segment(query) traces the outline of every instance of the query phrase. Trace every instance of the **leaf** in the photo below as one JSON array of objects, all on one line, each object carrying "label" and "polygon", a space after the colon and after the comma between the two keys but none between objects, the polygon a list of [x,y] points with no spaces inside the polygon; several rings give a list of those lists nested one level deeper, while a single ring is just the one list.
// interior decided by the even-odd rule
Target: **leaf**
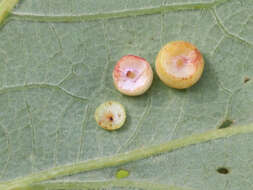
[{"label": "leaf", "polygon": [[[215,1],[205,0],[162,0],[154,1],[148,0],[74,1],[64,0],[44,1],[22,0],[12,12],[0,30],[0,157],[0,189],[10,190],[25,189],[137,189],[160,189],[225,190],[252,189],[251,179],[253,175],[252,162],[252,125],[253,89],[252,76],[253,40],[252,36],[253,28],[252,16],[253,4],[251,0],[219,0]],[[206,62],[204,74],[199,82],[191,88],[183,91],[175,90],[167,87],[155,76],[151,89],[146,94],[139,97],[128,97],[120,94],[113,86],[111,73],[117,60],[125,54],[134,54],[143,57],[149,61],[154,69],[154,61],[158,51],[166,42],[176,40],[189,41],[197,46],[203,54]],[[108,132],[97,126],[94,117],[95,108],[100,104],[109,100],[119,101],[127,108],[127,121],[124,127],[118,131]],[[116,179],[118,169],[129,170],[129,177],[120,180]],[[225,168],[228,172],[218,172]]]}]

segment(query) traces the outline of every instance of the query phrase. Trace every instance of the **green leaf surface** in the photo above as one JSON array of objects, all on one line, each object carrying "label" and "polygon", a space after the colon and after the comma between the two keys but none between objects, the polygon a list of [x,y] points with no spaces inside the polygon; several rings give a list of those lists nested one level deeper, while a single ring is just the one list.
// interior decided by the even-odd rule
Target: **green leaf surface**
[{"label": "green leaf surface", "polygon": [[[251,190],[253,186],[253,146],[253,85],[252,80],[253,74],[253,0],[245,0],[92,0],[21,0],[0,27],[0,184],[0,190],[51,190],[68,189],[77,190],[81,189],[140,190],[158,190],[162,189],[175,190]],[[144,95],[137,97],[128,97],[121,94],[113,87],[112,70],[117,60],[128,53],[143,57],[149,61],[153,68],[157,53],[164,44],[175,40],[184,40],[195,44],[203,54],[206,63],[204,73],[200,81],[190,89],[180,91],[166,87],[155,74],[151,89]],[[108,100],[118,101],[125,106],[127,113],[127,122],[120,130],[109,132],[98,126],[94,119],[94,112],[97,106]],[[0,21],[17,1],[1,0]],[[129,171],[129,175],[121,179],[116,179],[119,170]]]}]

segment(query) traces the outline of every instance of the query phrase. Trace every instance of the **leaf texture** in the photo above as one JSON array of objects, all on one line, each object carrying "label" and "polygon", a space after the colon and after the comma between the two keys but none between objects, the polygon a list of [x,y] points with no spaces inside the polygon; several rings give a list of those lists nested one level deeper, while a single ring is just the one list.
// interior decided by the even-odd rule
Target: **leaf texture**
[{"label": "leaf texture", "polygon": [[[224,190],[252,189],[253,169],[252,165],[253,151],[252,145],[253,101],[252,65],[253,51],[253,2],[249,0],[156,0],[92,0],[22,0],[11,12],[0,28],[0,185],[0,189],[10,190],[25,189],[75,189],[109,189],[116,190],[125,189],[214,190]],[[203,54],[206,63],[204,73],[200,81],[190,89],[180,91],[166,87],[155,74],[151,89],[144,95],[137,97],[128,97],[121,94],[113,87],[112,71],[116,61],[124,55],[131,54],[141,56],[148,60],[153,68],[157,53],[165,43],[176,40],[184,40],[195,44]],[[99,128],[94,119],[94,111],[98,105],[109,100],[119,101],[127,108],[127,121],[123,128],[117,131],[109,132]],[[186,142],[192,136],[195,141],[181,146],[172,145],[171,149],[158,152],[164,144],[172,144],[178,141]],[[129,171],[127,179],[117,180],[115,175],[120,168]],[[139,156],[153,147],[156,153],[146,156]],[[90,169],[85,170],[80,166],[88,162],[94,163]],[[218,172],[217,168],[226,168],[229,173],[223,174]],[[125,155],[127,159],[124,163],[116,158],[120,155]],[[233,125],[219,129],[228,120]],[[203,135],[209,137],[196,142],[196,138]],[[114,159],[111,165],[105,165],[109,158]],[[135,150],[134,159],[128,159]]]}]

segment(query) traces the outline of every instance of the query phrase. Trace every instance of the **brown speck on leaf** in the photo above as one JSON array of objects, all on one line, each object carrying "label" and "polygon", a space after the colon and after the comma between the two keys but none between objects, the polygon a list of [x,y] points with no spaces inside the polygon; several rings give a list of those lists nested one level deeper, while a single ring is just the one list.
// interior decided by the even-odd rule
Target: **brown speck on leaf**
[{"label": "brown speck on leaf", "polygon": [[223,168],[218,168],[217,171],[219,173],[225,175],[229,173],[229,170],[226,168],[221,167]]},{"label": "brown speck on leaf", "polygon": [[246,83],[251,79],[249,77],[245,77],[244,79],[244,83]]}]

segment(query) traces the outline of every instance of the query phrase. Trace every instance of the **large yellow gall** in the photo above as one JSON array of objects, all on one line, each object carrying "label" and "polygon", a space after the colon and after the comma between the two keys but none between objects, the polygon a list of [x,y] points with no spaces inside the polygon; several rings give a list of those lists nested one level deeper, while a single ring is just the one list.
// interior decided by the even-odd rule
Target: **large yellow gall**
[{"label": "large yellow gall", "polygon": [[199,80],[203,72],[204,66],[204,61],[203,57],[199,51],[195,46],[188,42],[182,41],[176,41],[166,44],[160,51],[156,59],[156,71],[159,77],[167,86],[178,89],[182,89],[189,88]]}]

